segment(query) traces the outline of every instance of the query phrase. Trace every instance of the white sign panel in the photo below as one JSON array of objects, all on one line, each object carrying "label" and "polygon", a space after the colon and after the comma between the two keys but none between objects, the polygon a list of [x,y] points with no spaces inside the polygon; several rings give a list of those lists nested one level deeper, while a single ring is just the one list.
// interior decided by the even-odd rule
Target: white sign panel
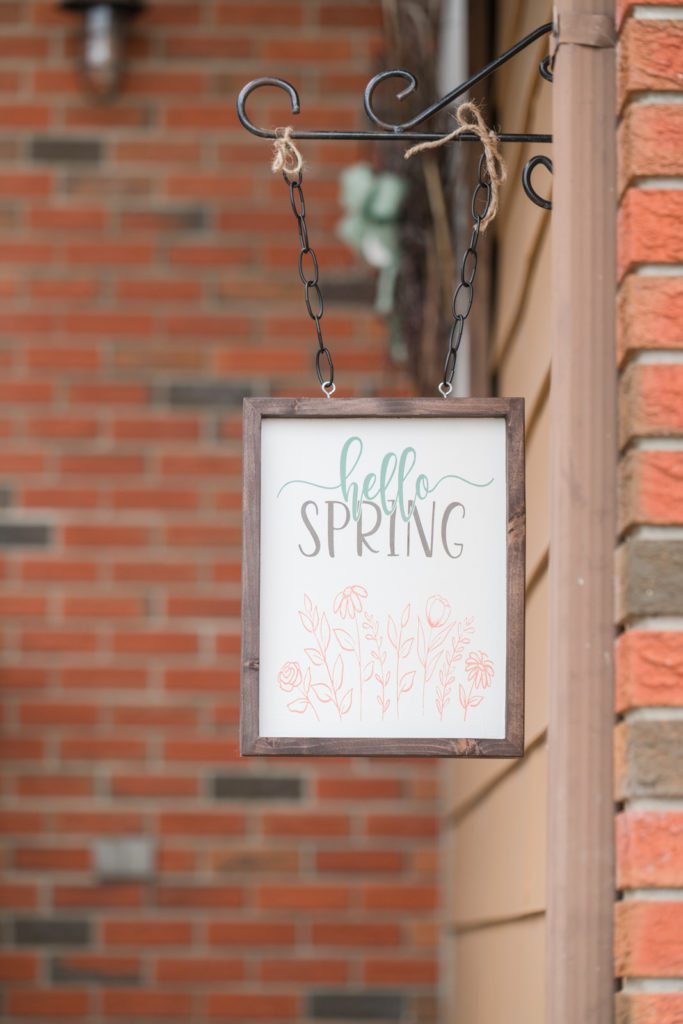
[{"label": "white sign panel", "polygon": [[244,753],[335,753],[518,754],[521,722],[521,609],[516,558],[523,554],[523,507],[515,509],[513,545],[509,545],[511,472],[518,474],[511,491],[524,497],[521,460],[515,465],[511,419],[517,407],[509,401],[375,400],[322,401],[253,400],[245,420],[245,611],[243,745]]}]

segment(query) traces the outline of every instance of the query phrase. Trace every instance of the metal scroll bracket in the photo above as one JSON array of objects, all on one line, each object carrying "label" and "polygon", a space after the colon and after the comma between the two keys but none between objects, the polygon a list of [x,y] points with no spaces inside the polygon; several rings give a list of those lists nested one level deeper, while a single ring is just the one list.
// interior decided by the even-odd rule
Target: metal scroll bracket
[{"label": "metal scroll bracket", "polygon": [[[296,140],[349,141],[403,141],[412,143],[442,139],[445,133],[431,133],[414,129],[469,91],[477,83],[489,77],[502,66],[537,40],[553,30],[553,23],[547,23],[537,28],[463,82],[442,98],[408,120],[396,125],[382,120],[373,109],[376,88],[387,79],[398,79],[407,84],[397,94],[397,99],[402,100],[418,89],[418,81],[411,72],[401,69],[394,69],[379,73],[369,81],[364,93],[364,108],[369,120],[381,130],[366,131],[328,130],[293,131],[291,137]],[[242,126],[260,138],[275,139],[275,130],[257,127],[246,114],[246,100],[257,89],[268,86],[283,90],[289,96],[292,115],[300,113],[300,102],[298,93],[294,86],[286,80],[275,77],[262,77],[253,80],[243,87],[237,99],[237,113]],[[537,193],[532,183],[532,174],[539,164],[552,173],[552,164],[548,156],[534,155],[525,163],[522,174],[522,182],[525,193],[535,204],[544,209],[551,209],[551,203]],[[501,131],[497,133],[500,142],[531,143],[552,143],[552,135]],[[545,81],[552,82],[552,58],[547,56],[540,62],[539,73]],[[472,133],[464,133],[453,141],[478,142],[477,136]]]}]

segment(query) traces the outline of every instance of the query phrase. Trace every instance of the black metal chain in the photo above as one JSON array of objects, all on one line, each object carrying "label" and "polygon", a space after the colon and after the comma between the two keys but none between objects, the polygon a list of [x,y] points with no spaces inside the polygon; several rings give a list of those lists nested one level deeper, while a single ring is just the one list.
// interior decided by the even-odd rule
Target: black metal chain
[{"label": "black metal chain", "polygon": [[[462,341],[465,323],[471,311],[474,297],[474,287],[478,258],[477,248],[482,224],[491,203],[491,185],[486,166],[485,154],[482,154],[478,166],[477,183],[474,190],[471,203],[473,226],[469,243],[462,260],[459,280],[452,299],[452,311],[453,319],[442,380],[437,388],[445,399],[452,391],[458,351]],[[301,248],[298,260],[298,273],[304,288],[304,298],[307,312],[315,326],[318,348],[315,359],[316,374],[324,393],[330,398],[336,389],[332,356],[324,341],[321,325],[324,309],[323,295],[319,283],[319,267],[316,255],[309,242],[306,220],[305,200],[302,187],[303,174],[301,170],[293,180],[283,173],[283,179],[289,187],[291,207],[296,219]],[[311,266],[306,270],[305,262],[308,257]]]},{"label": "black metal chain", "polygon": [[[307,313],[314,323],[318,347],[315,359],[316,373],[322,389],[329,399],[337,388],[334,382],[334,367],[331,354],[325,344],[320,322],[324,313],[323,295],[319,283],[319,268],[316,254],[310,245],[307,231],[305,202],[302,186],[303,172],[299,171],[296,178],[291,179],[283,172],[283,178],[289,188],[291,207],[297,221],[298,231],[301,248],[298,259],[298,273],[304,288],[304,296]],[[305,263],[308,258],[310,264],[307,270]]]},{"label": "black metal chain", "polygon": [[[478,257],[477,248],[480,234],[481,224],[487,213],[491,202],[491,185],[486,166],[485,154],[481,155],[478,167],[478,178],[471,201],[471,212],[474,223],[469,243],[462,260],[460,271],[460,279],[453,294],[452,307],[453,323],[451,328],[447,354],[444,366],[443,379],[437,388],[444,398],[451,394],[458,352],[462,339],[465,323],[471,311],[474,295],[474,282],[476,274]],[[481,195],[485,197],[482,205]]]}]

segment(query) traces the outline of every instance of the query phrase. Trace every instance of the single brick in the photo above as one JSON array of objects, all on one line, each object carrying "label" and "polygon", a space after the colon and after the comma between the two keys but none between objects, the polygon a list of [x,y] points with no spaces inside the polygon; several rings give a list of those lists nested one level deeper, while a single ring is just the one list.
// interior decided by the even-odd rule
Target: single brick
[{"label": "single brick", "polygon": [[159,886],[156,891],[156,904],[161,907],[181,907],[234,908],[242,906],[244,899],[243,890],[238,886],[212,885],[174,886]]},{"label": "single brick", "polygon": [[18,990],[8,992],[6,1004],[8,1012],[15,1017],[46,1018],[51,1021],[58,1019],[74,1020],[89,1017],[90,999],[87,992],[80,990]]},{"label": "single brick", "polygon": [[242,960],[227,956],[209,957],[203,954],[197,957],[160,957],[156,963],[155,977],[157,982],[165,983],[199,985],[204,986],[213,983],[225,984],[226,982],[245,980],[245,966]]},{"label": "single brick", "polygon": [[104,945],[145,947],[166,946],[176,946],[188,947],[192,942],[192,925],[188,920],[160,919],[141,919],[139,915],[134,918],[105,920],[102,924]]},{"label": "single brick", "polygon": [[242,834],[244,830],[245,819],[242,813],[227,813],[220,810],[215,811],[196,811],[162,812],[159,818],[160,831],[166,835],[210,835],[224,836]]},{"label": "single brick", "polygon": [[172,383],[157,392],[159,399],[174,406],[203,406],[208,408],[227,409],[241,409],[243,398],[247,398],[253,393],[251,387],[244,385],[211,381],[196,381],[192,382]]},{"label": "single brick", "polygon": [[19,847],[14,854],[14,867],[19,870],[25,870],[43,872],[83,872],[89,870],[91,863],[90,853],[87,849],[50,847],[44,848],[27,848]]},{"label": "single brick", "polygon": [[281,875],[297,874],[300,866],[300,859],[298,851],[294,849],[265,847],[235,847],[231,847],[212,851],[209,858],[211,867],[216,873],[235,874],[246,873],[251,876],[255,874],[276,872]]},{"label": "single brick", "polygon": [[438,965],[435,959],[405,958],[391,958],[366,960],[363,977],[366,984],[432,985],[436,984],[438,979]]},{"label": "single brick", "polygon": [[622,284],[618,296],[617,346],[620,361],[629,354],[640,349],[683,349],[683,277],[645,277],[637,275],[628,275]]},{"label": "single brick", "polygon": [[135,885],[116,883],[108,883],[100,885],[93,884],[79,885],[54,885],[53,890],[53,906],[60,909],[83,908],[131,908],[140,907],[143,903],[143,888],[139,885]]},{"label": "single brick", "polygon": [[141,991],[137,989],[115,989],[110,991],[105,989],[102,994],[103,1009],[105,1017],[122,1018],[127,1021],[154,1018],[180,1018],[187,1022],[192,1016],[192,994],[179,991]]},{"label": "single brick", "polygon": [[206,209],[202,206],[172,207],[164,207],[156,206],[142,210],[124,210],[121,214],[121,223],[124,230],[192,231],[201,229],[206,226],[207,218]]},{"label": "single brick", "polygon": [[35,954],[25,953],[1,952],[0,957],[0,982],[35,982],[38,968],[38,958]]},{"label": "single brick", "polygon": [[264,835],[281,836],[309,836],[318,837],[347,835],[349,831],[349,818],[345,815],[328,815],[311,812],[303,813],[280,813],[264,814],[262,820],[262,827]]},{"label": "single brick", "polygon": [[343,959],[311,959],[301,956],[294,958],[264,960],[261,965],[261,977],[264,982],[288,982],[308,984],[344,984],[348,979],[349,966]]},{"label": "single brick", "polygon": [[617,815],[617,883],[620,888],[668,888],[683,887],[683,813],[670,811],[627,811]]},{"label": "single brick", "polygon": [[629,537],[618,551],[618,597],[617,616],[621,622],[635,616],[664,615],[683,615],[683,541],[673,540],[653,540]]},{"label": "single brick", "polygon": [[620,977],[675,977],[683,973],[683,902],[626,900],[615,904],[615,934],[614,939],[615,973]]},{"label": "single brick", "polygon": [[66,919],[22,918],[16,918],[13,922],[13,938],[16,945],[87,945],[91,940],[90,924],[86,919],[64,918]]},{"label": "single brick", "polygon": [[620,713],[630,708],[651,705],[683,706],[683,633],[674,631],[628,630],[618,638],[616,650],[616,708]]},{"label": "single brick", "polygon": [[674,176],[680,172],[681,166],[680,140],[683,135],[683,108],[678,104],[647,103],[629,106],[618,131],[619,192],[623,190],[635,177]]},{"label": "single brick", "polygon": [[0,527],[0,546],[47,546],[51,541],[51,528],[46,525],[26,523],[17,523],[1,522]]},{"label": "single brick", "polygon": [[85,954],[62,956],[53,958],[50,965],[51,981],[56,982],[97,984],[139,984],[141,977],[140,961],[136,957],[116,956],[89,953]]},{"label": "single brick", "polygon": [[618,78],[619,106],[623,104],[631,94],[645,91],[674,92],[680,91],[683,74],[683,26],[680,21],[668,20],[630,19],[625,25],[620,37],[620,44],[618,48]]},{"label": "single brick", "polygon": [[316,868],[319,872],[350,873],[355,875],[366,874],[394,874],[401,871],[404,866],[404,857],[401,852],[389,850],[343,849],[333,849],[331,850],[319,850],[316,855]]},{"label": "single brick", "polygon": [[290,884],[288,885],[261,885],[257,891],[255,900],[260,908],[270,910],[289,910],[298,912],[305,910],[325,910],[344,909],[350,907],[351,897],[350,889],[345,885]]},{"label": "single brick", "polygon": [[432,910],[436,908],[438,900],[438,890],[433,886],[407,884],[398,882],[390,885],[369,885],[364,888],[363,897],[363,906],[370,910],[400,910],[409,911]]},{"label": "single brick", "polygon": [[683,1020],[683,992],[647,993],[619,992],[616,997],[616,1013],[615,1024],[681,1024]]},{"label": "single brick", "polygon": [[619,530],[623,531],[636,524],[664,524],[679,525],[683,523],[683,452],[669,451],[632,451],[620,462],[619,514]]},{"label": "single brick", "polygon": [[678,436],[683,434],[683,364],[633,364],[622,376],[619,399],[620,415],[620,440],[623,447],[636,436]]},{"label": "single brick", "polygon": [[244,799],[248,800],[259,799],[300,799],[302,795],[302,779],[295,777],[265,776],[256,776],[244,774],[216,775],[211,782],[211,794],[217,799]]},{"label": "single brick", "polygon": [[638,720],[622,723],[617,727],[615,740],[616,756],[616,779],[617,799],[648,797],[683,798],[683,720],[662,718],[658,720]]},{"label": "single brick", "polygon": [[618,272],[619,279],[631,268],[640,264],[655,263],[675,264],[683,261],[683,232],[680,227],[683,216],[683,193],[677,190],[628,188],[619,207],[617,230]]},{"label": "single brick", "polygon": [[32,140],[30,150],[32,159],[41,162],[95,163],[101,161],[103,150],[102,143],[96,139],[38,136]]},{"label": "single brick", "polygon": [[313,993],[309,996],[307,1012],[312,1019],[333,1020],[369,1021],[378,1020],[384,1021],[401,1020],[404,1012],[404,998],[400,993],[392,992],[375,993],[365,992],[352,994],[345,992],[327,992]]},{"label": "single brick", "polygon": [[296,930],[293,921],[258,921],[251,919],[240,919],[229,921],[208,921],[208,940],[210,945],[224,945],[241,947],[246,946],[260,947],[281,946],[290,946],[295,942]]}]

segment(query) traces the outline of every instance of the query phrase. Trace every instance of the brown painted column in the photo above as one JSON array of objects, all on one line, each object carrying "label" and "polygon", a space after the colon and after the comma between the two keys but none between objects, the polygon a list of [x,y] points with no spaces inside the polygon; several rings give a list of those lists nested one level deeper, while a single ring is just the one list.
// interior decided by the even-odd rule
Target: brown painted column
[{"label": "brown painted column", "polygon": [[549,767],[548,954],[547,962],[548,1024],[609,1024],[613,1016],[612,913],[614,887],[612,771],[613,687],[612,678],[616,442],[615,435],[615,93],[613,4],[607,0],[560,0],[556,5],[557,49],[553,90],[553,249],[552,448],[551,595]]}]

